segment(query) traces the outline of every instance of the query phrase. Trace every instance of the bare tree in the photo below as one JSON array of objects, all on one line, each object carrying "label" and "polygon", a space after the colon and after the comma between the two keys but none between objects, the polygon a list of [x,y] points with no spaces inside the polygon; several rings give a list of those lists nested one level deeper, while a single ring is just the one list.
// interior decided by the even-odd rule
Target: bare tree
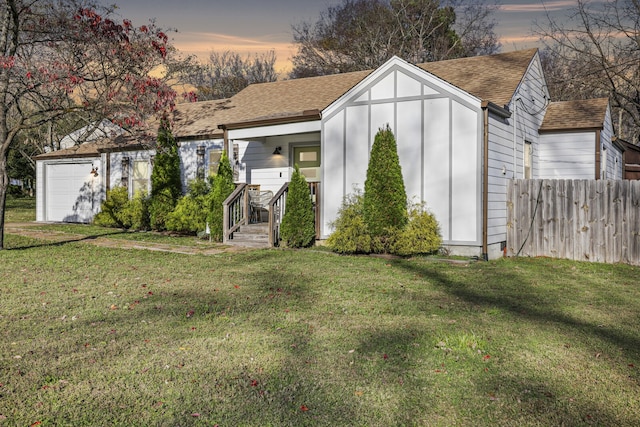
[{"label": "bare tree", "polygon": [[230,97],[237,93],[250,84],[276,81],[278,76],[275,67],[276,57],[274,50],[265,53],[243,56],[236,52],[229,51],[219,52],[211,52],[208,63],[196,65],[183,74],[183,80],[196,87],[197,96],[198,100],[222,99]]},{"label": "bare tree", "polygon": [[593,3],[583,0],[578,0],[569,20],[556,21],[548,14],[546,23],[535,27],[535,32],[540,35],[546,46],[544,54],[545,64],[551,93],[559,100],[578,99],[597,96],[608,97],[611,103],[618,136],[637,143],[640,135],[640,2],[636,0],[616,0],[611,2]]},{"label": "bare tree", "polygon": [[10,150],[16,149],[16,144],[29,138],[29,133],[48,123],[72,116],[81,115],[87,122],[108,118],[126,128],[141,127],[149,117],[161,111],[172,108],[177,93],[166,83],[170,76],[152,77],[150,73],[171,61],[175,51],[168,41],[168,36],[152,22],[135,28],[129,20],[116,21],[113,17],[113,9],[99,6],[88,0],[0,0],[0,250],[4,243],[4,218],[6,197],[8,186],[7,161]]},{"label": "bare tree", "polygon": [[498,8],[483,1],[442,0],[344,0],[342,4],[330,7],[322,13],[315,23],[305,22],[292,26],[294,39],[298,49],[293,58],[294,67],[290,77],[300,77],[329,74],[376,68],[394,55],[400,56],[410,62],[417,63],[497,52],[499,45],[494,29],[496,24],[491,18],[491,14]]}]

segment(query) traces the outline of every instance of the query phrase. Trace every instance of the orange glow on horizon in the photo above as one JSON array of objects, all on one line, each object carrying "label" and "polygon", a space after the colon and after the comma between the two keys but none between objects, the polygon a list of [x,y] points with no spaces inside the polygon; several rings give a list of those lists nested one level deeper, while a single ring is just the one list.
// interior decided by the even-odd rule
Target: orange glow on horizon
[{"label": "orange glow on horizon", "polygon": [[293,43],[280,41],[277,36],[265,36],[261,38],[244,38],[215,33],[197,32],[185,32],[174,35],[174,46],[181,52],[188,55],[194,55],[202,61],[207,61],[209,54],[213,51],[221,52],[228,51],[237,52],[243,55],[263,54],[272,50],[275,51],[276,57],[275,70],[281,74],[286,74],[291,70],[292,65],[290,60],[296,50]]}]

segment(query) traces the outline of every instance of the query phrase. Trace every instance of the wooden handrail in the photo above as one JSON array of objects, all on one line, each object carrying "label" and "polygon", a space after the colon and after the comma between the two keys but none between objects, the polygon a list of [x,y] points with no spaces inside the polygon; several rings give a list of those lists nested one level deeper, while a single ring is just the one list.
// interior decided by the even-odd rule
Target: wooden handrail
[{"label": "wooden handrail", "polygon": [[223,243],[226,243],[233,238],[233,233],[239,229],[241,225],[244,225],[248,223],[248,214],[249,210],[248,205],[249,204],[247,187],[247,183],[239,183],[231,194],[223,203]]},{"label": "wooden handrail", "polygon": [[273,247],[279,245],[280,235],[280,226],[286,207],[286,199],[288,191],[289,182],[285,182],[268,204],[269,214],[269,223],[268,227],[269,233],[269,245]]}]

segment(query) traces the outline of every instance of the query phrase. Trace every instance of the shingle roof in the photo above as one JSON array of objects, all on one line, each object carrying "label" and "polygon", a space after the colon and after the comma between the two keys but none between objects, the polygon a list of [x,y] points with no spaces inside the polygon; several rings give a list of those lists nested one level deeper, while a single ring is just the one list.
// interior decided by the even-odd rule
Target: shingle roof
[{"label": "shingle roof", "polygon": [[594,99],[554,102],[551,102],[546,111],[540,131],[541,132],[559,130],[586,129],[602,129],[609,103],[607,98],[596,98]]},{"label": "shingle roof", "polygon": [[484,101],[489,101],[501,107],[508,104],[525,74],[530,63],[538,49],[533,49],[509,52],[499,54],[464,58],[419,64],[418,66],[444,80]]},{"label": "shingle roof", "polygon": [[[222,114],[216,112],[214,121],[218,124],[249,122],[275,118],[299,116],[305,111],[316,110],[321,111],[327,107],[370,74],[372,70],[363,71],[316,77],[279,81],[271,83],[255,84],[249,86],[228,100],[226,108]],[[503,106],[510,102],[512,96],[522,79],[537,49],[530,49],[521,51],[428,63],[417,66],[483,100],[490,101],[499,106]]]},{"label": "shingle roof", "polygon": [[231,118],[227,123],[234,123],[272,119],[302,115],[306,111],[316,110],[321,111],[343,95],[373,71],[356,72],[316,77],[280,81],[269,83],[251,85],[231,98],[231,104],[237,107]]},{"label": "shingle roof", "polygon": [[84,143],[68,148],[38,155],[33,158],[37,160],[47,160],[71,157],[77,158],[88,157],[95,157],[104,152],[124,151],[151,148],[155,148],[156,137],[151,135],[146,135],[141,133],[134,135],[120,135],[114,138],[104,138],[98,141]]},{"label": "shingle roof", "polygon": [[175,138],[200,137],[213,136],[218,137],[222,137],[222,131],[218,129],[218,125],[223,123],[228,117],[230,113],[229,109],[236,109],[230,103],[229,99],[206,101],[199,102],[178,104],[173,114],[173,121],[172,131]]},{"label": "shingle roof", "polygon": [[[316,77],[288,80],[251,85],[229,99],[179,104],[174,112],[173,135],[179,139],[194,137],[210,137],[221,138],[223,133],[218,126],[264,121],[274,119],[293,119],[308,116],[310,111],[322,111],[369,75],[373,70],[363,71]],[[507,104],[521,81],[537,49],[530,49],[521,51],[419,64],[420,68],[435,75],[484,101],[490,101],[501,107]],[[67,155],[81,155],[91,147],[83,147],[81,152],[78,147],[73,147]],[[58,156],[64,153],[59,151]]]}]

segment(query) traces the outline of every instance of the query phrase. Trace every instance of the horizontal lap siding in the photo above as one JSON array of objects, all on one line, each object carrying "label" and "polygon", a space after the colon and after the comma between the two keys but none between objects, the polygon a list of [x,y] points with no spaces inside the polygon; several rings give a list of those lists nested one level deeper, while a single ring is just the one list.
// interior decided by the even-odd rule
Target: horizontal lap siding
[{"label": "horizontal lap siding", "polygon": [[582,132],[578,133],[544,134],[540,137],[539,170],[537,177],[543,179],[595,179],[595,132]]},{"label": "horizontal lap siding", "polygon": [[[531,142],[533,149],[533,155],[532,162],[534,177],[539,163],[539,141],[538,130],[543,119],[543,107],[546,103],[544,84],[544,79],[537,56],[532,62],[509,106],[511,117],[503,119],[490,114],[489,121],[488,185],[487,240],[489,245],[506,241],[507,223],[507,188],[509,179],[524,176],[524,147],[525,141]],[[516,149],[514,153],[514,138]]]},{"label": "horizontal lap siding", "polygon": [[191,141],[187,141],[179,143],[179,149],[182,187],[183,193],[187,192],[189,182],[197,178],[197,170],[198,166],[197,151],[198,147],[203,146],[205,147],[204,163],[203,166],[205,171],[208,171],[209,151],[212,150],[219,150],[223,149],[224,143],[222,139],[214,140],[206,139],[208,140]]}]

